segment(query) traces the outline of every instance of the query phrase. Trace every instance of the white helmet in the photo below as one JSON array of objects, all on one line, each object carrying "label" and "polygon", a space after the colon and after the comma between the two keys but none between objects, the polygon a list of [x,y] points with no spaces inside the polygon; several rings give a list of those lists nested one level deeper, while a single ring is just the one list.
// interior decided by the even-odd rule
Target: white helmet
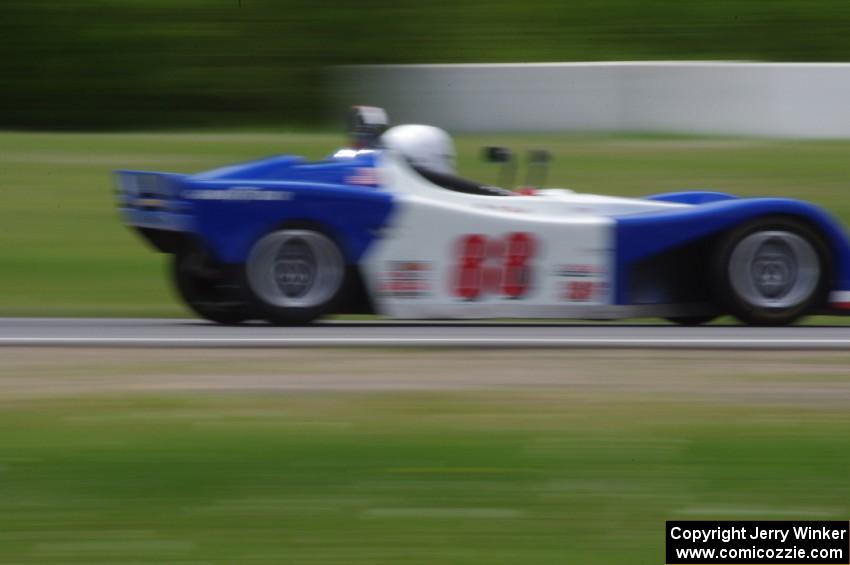
[{"label": "white helmet", "polygon": [[399,152],[415,166],[438,173],[453,174],[455,170],[455,161],[456,155],[452,140],[448,133],[439,128],[425,125],[400,125],[390,129],[382,135],[382,140],[385,147]]}]

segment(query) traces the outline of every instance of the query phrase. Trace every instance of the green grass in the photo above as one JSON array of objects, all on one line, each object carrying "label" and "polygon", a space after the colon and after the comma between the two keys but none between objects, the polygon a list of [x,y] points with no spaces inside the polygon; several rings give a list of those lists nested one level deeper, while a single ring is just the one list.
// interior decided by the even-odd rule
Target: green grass
[{"label": "green grass", "polygon": [[845,409],[730,406],[587,397],[566,391],[519,391],[480,393],[264,394],[71,398],[5,405],[0,418],[0,562],[75,563],[155,562],[282,563],[509,563],[656,564],[662,562],[665,519],[846,519],[850,493],[845,474],[850,461],[850,417]]},{"label": "green grass", "polygon": [[[101,134],[60,134],[0,133],[0,219],[4,227],[0,244],[0,315],[111,315],[166,316],[187,314],[172,296],[164,272],[164,256],[154,253],[123,226],[113,207],[110,172],[118,167],[189,172],[274,153],[295,153],[318,158],[344,142],[340,135],[295,133]],[[801,198],[820,204],[847,224],[850,220],[850,141],[789,141],[651,136],[620,136],[493,135],[459,137],[460,163],[463,173],[488,182],[497,179],[495,167],[478,162],[478,149],[484,144],[503,144],[519,149],[545,147],[555,156],[548,184],[589,192],[634,196],[672,190],[708,188],[744,195],[777,195]]]},{"label": "green grass", "polygon": [[432,563],[636,565],[662,563],[665,519],[847,519],[850,502],[850,429],[848,356],[793,352],[733,352],[723,357],[711,352],[454,351],[270,350],[85,350],[6,349],[0,369],[0,562],[5,563]]}]

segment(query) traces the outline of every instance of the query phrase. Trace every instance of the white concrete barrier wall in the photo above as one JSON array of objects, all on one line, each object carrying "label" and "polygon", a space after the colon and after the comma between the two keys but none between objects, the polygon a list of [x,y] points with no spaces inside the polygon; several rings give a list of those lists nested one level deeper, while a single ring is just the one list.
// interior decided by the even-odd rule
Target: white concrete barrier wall
[{"label": "white concrete barrier wall", "polygon": [[394,123],[429,123],[454,131],[631,131],[720,134],[786,137],[850,138],[850,64],[691,62],[615,62],[591,63],[348,66],[333,68],[331,78],[335,105],[368,104],[386,107]]}]

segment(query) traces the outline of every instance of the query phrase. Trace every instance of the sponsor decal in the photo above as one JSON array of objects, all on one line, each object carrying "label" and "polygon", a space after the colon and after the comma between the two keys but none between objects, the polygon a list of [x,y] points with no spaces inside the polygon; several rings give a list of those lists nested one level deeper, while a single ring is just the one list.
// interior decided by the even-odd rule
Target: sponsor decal
[{"label": "sponsor decal", "polygon": [[384,295],[399,298],[420,298],[431,294],[431,275],[432,269],[429,262],[415,261],[390,261],[387,266],[387,270],[380,275],[379,292]]},{"label": "sponsor decal", "polygon": [[602,276],[606,274],[605,266],[589,264],[566,264],[564,265],[557,265],[554,270],[555,276],[560,277],[577,277],[575,278]]},{"label": "sponsor decal", "polygon": [[353,173],[345,179],[345,184],[367,186],[379,186],[378,177],[376,169],[371,167],[360,167],[355,169]]},{"label": "sponsor decal", "polygon": [[608,288],[608,283],[601,281],[580,281],[572,280],[566,282],[563,286],[563,299],[572,302],[593,302],[598,301],[600,297],[606,295]]},{"label": "sponsor decal", "polygon": [[163,208],[167,206],[167,204],[165,200],[153,198],[140,198],[133,201],[133,205],[143,208]]},{"label": "sponsor decal", "polygon": [[201,200],[249,201],[275,201],[290,200],[294,198],[294,194],[290,192],[271,190],[264,190],[261,188],[237,186],[223,189],[195,189],[183,191],[182,195],[184,199]]},{"label": "sponsor decal", "polygon": [[608,282],[598,280],[606,275],[607,271],[604,265],[584,264],[557,264],[553,270],[554,276],[569,279],[558,285],[560,297],[564,301],[581,303],[598,301],[606,295],[608,290]]}]

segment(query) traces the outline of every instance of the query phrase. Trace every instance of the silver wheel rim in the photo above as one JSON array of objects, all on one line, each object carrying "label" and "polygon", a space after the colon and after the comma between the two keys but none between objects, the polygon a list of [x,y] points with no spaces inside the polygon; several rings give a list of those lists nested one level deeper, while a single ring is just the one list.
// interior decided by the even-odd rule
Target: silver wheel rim
[{"label": "silver wheel rim", "polygon": [[250,253],[247,264],[248,282],[255,294],[263,301],[274,306],[286,308],[308,308],[318,306],[330,300],[340,288],[344,277],[344,261],[336,245],[323,234],[307,230],[282,230],[266,235],[255,244]]},{"label": "silver wheel rim", "polygon": [[731,255],[728,270],[732,287],[738,296],[755,306],[769,308],[790,308],[800,305],[810,298],[817,288],[820,276],[820,262],[813,246],[801,236],[785,231],[765,231],[751,234],[742,239],[735,247]]}]

